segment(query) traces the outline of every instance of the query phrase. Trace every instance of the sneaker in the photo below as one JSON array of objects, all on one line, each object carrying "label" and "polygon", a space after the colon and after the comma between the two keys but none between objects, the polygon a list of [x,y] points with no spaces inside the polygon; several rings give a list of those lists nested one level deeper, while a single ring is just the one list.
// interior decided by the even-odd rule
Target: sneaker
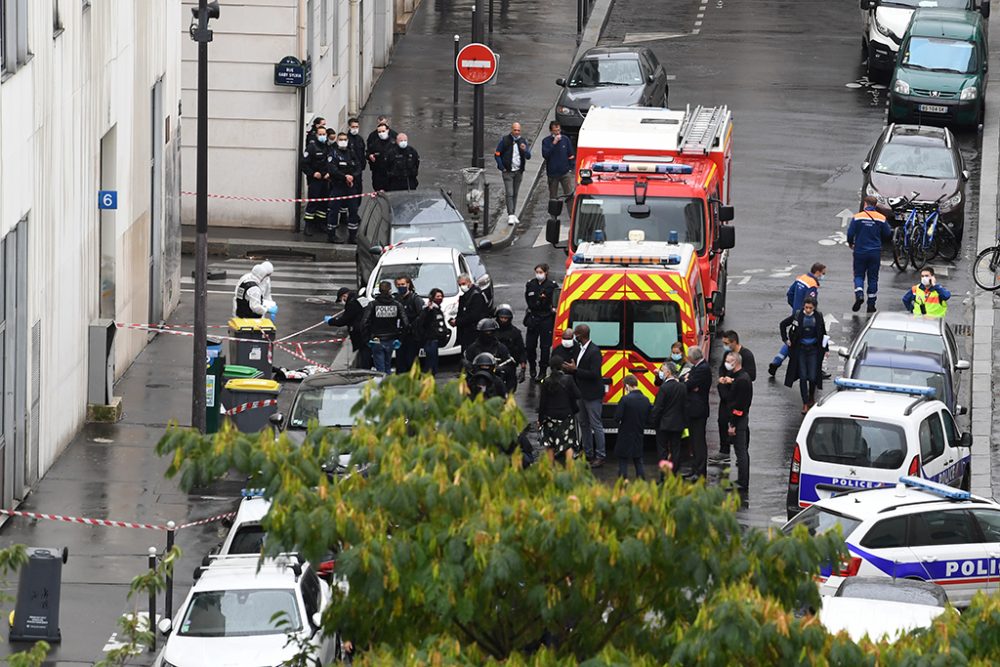
[{"label": "sneaker", "polygon": [[507,224],[510,225],[515,225],[519,223],[517,216],[513,214],[509,214]]},{"label": "sneaker", "polygon": [[776,373],[779,367],[779,365],[772,362],[768,366],[768,373],[772,378],[776,376]]},{"label": "sneaker", "polygon": [[875,313],[876,311],[876,305],[874,301],[870,301],[867,305],[866,312],[869,313]]},{"label": "sneaker", "polygon": [[831,373],[828,372],[824,370],[822,372],[821,370],[821,375],[822,379],[826,380],[831,378],[832,377]]},{"label": "sneaker", "polygon": [[854,304],[852,306],[852,312],[858,312],[863,304],[865,300],[861,297],[856,297]]}]

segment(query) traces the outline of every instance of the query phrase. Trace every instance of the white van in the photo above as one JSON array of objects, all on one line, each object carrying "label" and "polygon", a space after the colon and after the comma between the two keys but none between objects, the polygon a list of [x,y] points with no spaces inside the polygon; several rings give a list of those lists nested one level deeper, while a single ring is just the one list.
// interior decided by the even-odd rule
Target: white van
[{"label": "white van", "polygon": [[971,434],[959,432],[953,416],[944,403],[934,399],[934,388],[889,384],[878,384],[838,377],[834,384],[841,390],[824,396],[806,415],[798,432],[790,467],[786,505],[788,519],[817,501],[846,491],[892,485],[903,475],[917,476],[968,490],[971,482]]}]

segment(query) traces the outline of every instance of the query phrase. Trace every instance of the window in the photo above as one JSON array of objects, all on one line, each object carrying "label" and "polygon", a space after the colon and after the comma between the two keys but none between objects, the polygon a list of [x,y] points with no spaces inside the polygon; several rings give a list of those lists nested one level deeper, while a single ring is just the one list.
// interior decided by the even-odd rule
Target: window
[{"label": "window", "polygon": [[856,346],[855,350],[861,350],[863,345],[867,343],[869,349],[878,348],[884,350],[926,352],[924,353],[941,354],[945,352],[945,346],[943,338],[938,335],[908,332],[886,329],[869,328]]},{"label": "window", "polygon": [[621,58],[617,59],[601,58],[603,59],[585,59],[579,62],[570,77],[567,87],[574,88],[585,88],[607,86],[627,86],[642,85],[643,79],[638,60]]},{"label": "window", "polygon": [[969,513],[963,510],[934,511],[911,515],[910,526],[910,547],[977,543],[981,541],[977,531],[977,527]]},{"label": "window", "polygon": [[944,423],[945,436],[952,446],[960,446],[961,435],[951,413],[946,410],[940,413]]},{"label": "window", "polygon": [[301,581],[301,592],[309,623],[312,624],[312,617],[316,612],[320,611],[321,601],[321,586],[318,577],[313,569],[309,568],[302,574]]},{"label": "window", "polygon": [[921,458],[923,464],[938,457],[944,452],[945,439],[940,417],[935,413],[930,415],[921,422],[919,429],[919,435]]},{"label": "window", "polygon": [[333,35],[332,46],[330,56],[332,71],[333,76],[339,75],[339,53],[341,24],[340,21],[340,8],[341,0],[333,0],[332,24],[333,28]]},{"label": "window", "polygon": [[[302,628],[296,598],[292,589],[236,589],[234,590],[206,591],[195,593],[178,632],[179,636],[204,637],[242,637],[298,632]],[[280,613],[288,622],[288,626],[280,627],[275,625]]]},{"label": "window", "polygon": [[842,538],[848,538],[859,525],[861,521],[855,518],[840,514],[813,504],[801,512],[782,529],[785,534],[791,534],[796,525],[804,525],[811,536],[821,535],[836,528],[840,528]]},{"label": "window", "polygon": [[28,0],[0,0],[0,72],[14,73],[29,60],[28,42]]},{"label": "window", "polygon": [[239,527],[230,544],[228,554],[261,554],[266,533],[260,524],[246,524]]},{"label": "window", "polygon": [[990,509],[976,509],[971,511],[976,520],[981,530],[986,542],[993,543],[1000,542],[1000,512]]},{"label": "window", "polygon": [[573,302],[570,308],[570,325],[585,324],[589,326],[591,331],[591,339],[598,347],[619,348],[622,342],[621,325],[624,320],[624,301],[588,301],[583,300]]},{"label": "window", "polygon": [[669,357],[671,346],[680,339],[680,316],[678,304],[672,301],[629,301],[628,305],[629,315],[626,320],[631,331],[631,348],[639,352],[649,361],[662,361]]},{"label": "window", "polygon": [[668,242],[670,231],[677,231],[679,242],[692,244],[699,252],[703,249],[705,237],[704,207],[701,201],[696,199],[665,197],[647,197],[646,202],[651,212],[648,217],[633,217],[628,208],[636,203],[633,196],[604,196],[596,198],[582,194],[578,199],[573,232],[574,245],[594,240],[594,231],[602,230],[607,241],[627,240],[630,231],[641,230],[646,241]]},{"label": "window", "polygon": [[959,167],[951,150],[943,145],[916,145],[894,142],[885,145],[876,162],[874,170],[878,173],[893,175],[940,179],[957,178]]},{"label": "window", "polygon": [[377,287],[378,283],[383,280],[393,281],[399,277],[407,277],[412,278],[417,295],[427,296],[432,288],[440,288],[446,297],[454,296],[458,293],[457,280],[454,263],[411,263],[409,264],[401,264],[383,265],[373,284]]},{"label": "window", "polygon": [[866,548],[894,548],[906,546],[906,525],[907,521],[905,515],[880,521],[871,528],[859,544]]},{"label": "window", "polygon": [[976,71],[978,61],[975,44],[968,41],[944,38],[924,37],[915,36],[899,51],[902,57],[901,64],[912,69],[952,72],[970,74]]},{"label": "window", "polygon": [[905,435],[902,429],[896,425],[845,418],[823,417],[814,421],[807,439],[807,449],[811,458],[816,461],[852,466],[870,467],[884,469],[896,469],[903,465],[907,450]]}]

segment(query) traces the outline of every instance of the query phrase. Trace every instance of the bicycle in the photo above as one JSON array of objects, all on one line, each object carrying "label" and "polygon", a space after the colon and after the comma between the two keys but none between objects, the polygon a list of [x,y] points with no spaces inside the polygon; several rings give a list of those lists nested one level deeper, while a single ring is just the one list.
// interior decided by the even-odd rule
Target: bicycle
[{"label": "bicycle", "polygon": [[903,211],[908,211],[904,223],[894,229],[892,241],[893,263],[899,271],[904,271],[910,263],[916,269],[920,269],[939,255],[948,262],[956,258],[959,251],[959,244],[951,228],[940,220],[939,205],[946,195],[933,202],[915,202],[920,193],[914,192],[907,197],[894,198],[888,202],[894,216]]},{"label": "bicycle", "polygon": [[998,244],[985,249],[979,253],[973,265],[973,277],[976,284],[982,289],[989,291],[995,291],[1000,289],[1000,239],[998,239]]}]

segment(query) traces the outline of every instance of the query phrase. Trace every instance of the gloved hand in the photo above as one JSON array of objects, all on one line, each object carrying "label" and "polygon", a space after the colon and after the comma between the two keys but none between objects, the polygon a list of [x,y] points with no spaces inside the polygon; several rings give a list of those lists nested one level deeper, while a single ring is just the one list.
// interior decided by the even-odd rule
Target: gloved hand
[{"label": "gloved hand", "polygon": [[323,321],[328,325],[333,326],[331,323],[333,319],[333,315],[326,315],[323,317]]},{"label": "gloved hand", "polygon": [[275,304],[268,308],[267,313],[267,317],[272,320],[275,320],[278,313],[278,306]]},{"label": "gloved hand", "polygon": [[399,339],[395,339],[392,344],[392,348],[395,350],[399,350],[401,347],[401,342]]}]

